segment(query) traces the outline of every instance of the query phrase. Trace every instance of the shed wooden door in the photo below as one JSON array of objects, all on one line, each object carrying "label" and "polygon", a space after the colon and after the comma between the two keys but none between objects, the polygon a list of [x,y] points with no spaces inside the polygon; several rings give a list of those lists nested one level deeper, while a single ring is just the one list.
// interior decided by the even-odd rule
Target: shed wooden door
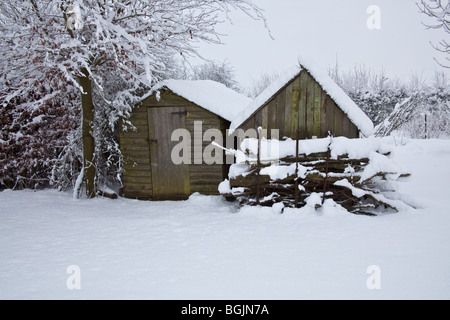
[{"label": "shed wooden door", "polygon": [[174,146],[179,143],[178,141],[172,142],[171,139],[172,132],[177,129],[186,128],[186,107],[154,107],[148,109],[148,117],[149,139],[151,167],[152,174],[153,196],[153,200],[174,200],[187,199],[190,193],[189,186],[189,176],[188,165],[182,164],[176,166],[171,159],[171,153]]}]

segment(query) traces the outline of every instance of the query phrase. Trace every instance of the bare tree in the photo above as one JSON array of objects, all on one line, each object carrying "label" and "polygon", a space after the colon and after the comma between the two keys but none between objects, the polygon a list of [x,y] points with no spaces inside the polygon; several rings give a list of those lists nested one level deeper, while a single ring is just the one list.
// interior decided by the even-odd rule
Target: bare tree
[{"label": "bare tree", "polygon": [[[434,23],[424,23],[425,26],[430,29],[440,29],[444,30],[448,34],[450,34],[450,1],[446,0],[422,0],[417,4],[420,11],[426,15],[434,20]],[[447,39],[443,39],[437,44],[432,44],[436,50],[445,54],[445,62],[440,62],[435,58],[436,62],[443,67],[450,68],[450,43]]]}]

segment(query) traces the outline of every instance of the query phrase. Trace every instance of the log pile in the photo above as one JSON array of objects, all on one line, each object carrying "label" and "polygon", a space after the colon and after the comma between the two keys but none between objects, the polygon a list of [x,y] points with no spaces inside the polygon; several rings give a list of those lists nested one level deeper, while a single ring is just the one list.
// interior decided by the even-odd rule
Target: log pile
[{"label": "log pile", "polygon": [[[238,201],[241,206],[250,205],[272,206],[277,203],[283,203],[284,207],[302,207],[306,205],[312,205],[318,208],[328,199],[332,200],[354,214],[374,215],[382,209],[395,212],[409,206],[401,201],[387,198],[382,191],[392,191],[392,182],[410,174],[399,170],[393,170],[392,166],[370,165],[378,158],[388,162],[389,153],[378,153],[369,157],[357,158],[350,158],[348,154],[331,155],[331,143],[325,152],[303,154],[294,150],[293,155],[271,161],[261,161],[260,156],[248,157],[244,163],[233,165],[230,171],[230,178],[224,182],[220,191],[225,198],[230,201]],[[232,173],[238,171],[238,174]]]}]

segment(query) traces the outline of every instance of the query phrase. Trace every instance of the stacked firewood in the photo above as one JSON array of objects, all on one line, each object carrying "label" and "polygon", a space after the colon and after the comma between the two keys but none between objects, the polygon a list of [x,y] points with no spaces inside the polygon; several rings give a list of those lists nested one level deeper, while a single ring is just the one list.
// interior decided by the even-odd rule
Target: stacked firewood
[{"label": "stacked firewood", "polygon": [[410,174],[390,165],[381,165],[379,164],[389,162],[389,153],[372,152],[369,157],[350,158],[348,154],[332,155],[332,143],[322,152],[305,154],[293,152],[293,155],[267,161],[262,160],[258,155],[252,157],[248,155],[243,163],[231,165],[229,180],[224,181],[219,189],[222,194],[227,200],[236,201],[241,205],[251,205],[272,206],[277,203],[282,203],[284,207],[300,207],[313,204],[317,209],[329,198],[351,212],[357,214],[373,215],[381,211],[398,211],[408,206],[400,200],[385,197],[385,191],[392,191],[392,182]]}]

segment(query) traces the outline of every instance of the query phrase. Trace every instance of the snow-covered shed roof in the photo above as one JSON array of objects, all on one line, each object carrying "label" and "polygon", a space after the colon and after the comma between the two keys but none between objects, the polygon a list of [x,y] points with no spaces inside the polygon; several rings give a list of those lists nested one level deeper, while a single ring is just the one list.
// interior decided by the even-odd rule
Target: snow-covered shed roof
[{"label": "snow-covered shed roof", "polygon": [[231,131],[238,128],[241,125],[276,94],[287,84],[301,73],[303,69],[307,70],[312,77],[318,82],[326,93],[334,100],[337,105],[348,117],[366,138],[372,134],[374,126],[371,120],[337,84],[331,78],[312,58],[306,55],[298,55],[298,61],[299,65],[291,67],[282,74],[279,78],[274,81],[258,96],[249,104],[245,108],[245,109],[234,118],[230,126]]},{"label": "snow-covered shed roof", "polygon": [[220,83],[210,80],[171,80],[173,79],[160,82],[157,86],[155,86],[149,94],[144,97],[144,99],[156,92],[165,88],[207,110],[212,112],[229,121],[232,121],[238,113],[242,112],[245,107],[253,100],[233,90]]}]

